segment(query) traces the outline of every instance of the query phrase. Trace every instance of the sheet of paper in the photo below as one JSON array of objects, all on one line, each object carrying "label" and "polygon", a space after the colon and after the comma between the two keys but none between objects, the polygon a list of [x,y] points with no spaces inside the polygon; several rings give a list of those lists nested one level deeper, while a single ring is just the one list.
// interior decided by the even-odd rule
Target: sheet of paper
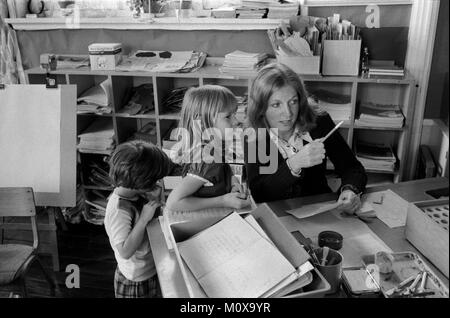
[{"label": "sheet of paper", "polygon": [[316,215],[336,209],[339,205],[336,201],[326,201],[328,202],[323,202],[312,204],[306,205],[299,208],[287,211],[286,212],[294,216],[299,219],[307,218]]},{"label": "sheet of paper", "polygon": [[60,140],[61,122],[61,89],[47,89],[42,85],[8,85],[4,90],[0,90],[0,187],[32,187],[35,192],[60,193],[60,154],[61,144]]},{"label": "sheet of paper", "polygon": [[236,212],[189,239],[178,243],[178,248],[184,260],[209,297],[258,297],[293,273],[295,269],[289,261],[277,249],[261,236],[244,220]]},{"label": "sheet of paper", "polygon": [[368,233],[355,236],[345,239],[345,241],[342,248],[339,252],[344,256],[344,261],[343,266],[344,268],[348,267],[357,266],[353,264],[363,265],[362,264],[361,256],[375,254],[380,251],[393,252],[383,241],[372,232],[368,232]]},{"label": "sheet of paper", "polygon": [[285,227],[291,232],[296,231],[300,231],[305,237],[310,238],[315,245],[318,245],[318,234],[323,231],[331,230],[340,233],[343,237],[343,248],[339,251],[344,257],[343,268],[360,266],[362,262],[362,255],[373,254],[381,250],[386,250],[390,251],[389,247],[363,222],[356,218],[343,218],[339,216],[340,212],[336,211],[330,213],[324,213],[300,220],[290,216],[281,217],[280,220]]},{"label": "sheet of paper", "polygon": [[244,220],[250,224],[259,234],[267,240],[273,245],[275,245],[274,244],[267,235],[255,219],[251,214],[250,214],[245,217],[244,216]]},{"label": "sheet of paper", "polygon": [[[364,202],[369,202],[375,211],[378,218],[391,228],[401,227],[406,225],[407,213],[409,202],[405,200],[391,190],[384,191],[365,194],[362,199]],[[381,204],[377,204],[372,202],[382,202]]]}]

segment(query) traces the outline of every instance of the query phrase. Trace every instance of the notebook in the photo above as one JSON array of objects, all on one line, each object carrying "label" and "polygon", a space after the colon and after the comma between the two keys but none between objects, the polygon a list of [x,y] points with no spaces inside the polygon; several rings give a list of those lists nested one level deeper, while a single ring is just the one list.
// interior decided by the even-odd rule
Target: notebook
[{"label": "notebook", "polygon": [[194,276],[209,297],[218,298],[245,297],[250,298],[268,296],[295,281],[298,277],[297,271],[281,252],[238,214],[234,212],[213,225],[190,238],[177,244],[180,254]]}]

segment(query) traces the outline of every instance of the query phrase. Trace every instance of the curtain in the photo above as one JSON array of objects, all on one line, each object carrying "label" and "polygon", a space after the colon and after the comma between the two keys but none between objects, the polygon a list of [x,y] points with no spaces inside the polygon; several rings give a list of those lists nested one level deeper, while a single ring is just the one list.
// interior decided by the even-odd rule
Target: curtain
[{"label": "curtain", "polygon": [[16,32],[12,29],[6,24],[0,15],[0,83],[7,84],[25,84],[26,82],[25,74],[23,69],[21,56],[19,48],[17,39]]}]

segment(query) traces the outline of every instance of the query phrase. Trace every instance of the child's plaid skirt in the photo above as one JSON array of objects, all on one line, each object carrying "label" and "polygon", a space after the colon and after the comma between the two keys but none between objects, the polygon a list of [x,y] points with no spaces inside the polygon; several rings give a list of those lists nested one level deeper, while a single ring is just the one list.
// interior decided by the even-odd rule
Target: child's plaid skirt
[{"label": "child's plaid skirt", "polygon": [[158,280],[157,275],[155,275],[149,279],[144,281],[137,282],[129,280],[121,273],[117,266],[115,273],[114,281],[115,297],[118,298],[161,298],[161,294]]}]

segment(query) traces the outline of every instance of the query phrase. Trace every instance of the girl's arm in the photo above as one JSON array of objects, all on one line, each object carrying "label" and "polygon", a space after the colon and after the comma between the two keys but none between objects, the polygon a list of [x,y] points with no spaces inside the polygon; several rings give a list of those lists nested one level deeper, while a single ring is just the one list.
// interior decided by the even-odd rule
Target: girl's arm
[{"label": "girl's arm", "polygon": [[204,185],[204,181],[198,179],[188,175],[182,179],[182,180],[170,194],[167,200],[166,205],[169,210],[178,211],[190,211],[197,210],[220,207],[224,207],[224,203],[223,196],[214,197],[210,198],[199,198],[191,196],[197,191]]},{"label": "girl's arm", "polygon": [[[122,244],[117,244],[116,247],[121,257],[125,259],[128,259],[135,254],[136,251],[142,243],[145,233],[146,227],[148,223],[153,217],[155,213],[156,209],[160,204],[154,201],[150,201],[149,203],[144,206],[137,222],[131,231],[128,236]],[[130,221],[131,223],[131,216]]]}]

